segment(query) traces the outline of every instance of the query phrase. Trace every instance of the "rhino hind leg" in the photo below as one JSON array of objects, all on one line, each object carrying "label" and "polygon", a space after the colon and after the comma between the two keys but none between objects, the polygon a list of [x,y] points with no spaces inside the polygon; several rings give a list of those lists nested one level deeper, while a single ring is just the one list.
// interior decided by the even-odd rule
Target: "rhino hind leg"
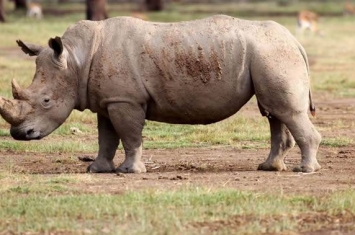
[{"label": "rhino hind leg", "polygon": [[293,137],[290,132],[284,124],[278,119],[276,117],[268,116],[269,126],[270,124],[271,138],[271,149],[268,157],[265,162],[261,163],[258,167],[258,170],[271,171],[283,171],[287,169],[284,160],[285,156],[289,150],[293,148],[295,144],[295,141]]},{"label": "rhino hind leg", "polygon": [[124,161],[116,170],[116,172],[125,173],[142,173],[146,172],[146,169],[144,163],[139,159],[141,159],[142,151],[142,145],[139,146],[139,147],[130,152],[126,151],[126,156]]},{"label": "rhino hind leg", "polygon": [[293,115],[285,116],[283,121],[290,131],[299,147],[301,151],[301,164],[293,169],[293,171],[298,172],[304,172],[308,173],[316,171],[320,169],[321,167],[318,162],[316,157],[319,145],[321,141],[321,136],[309,119],[307,112],[304,112]]},{"label": "rhino hind leg", "polygon": [[122,142],[123,147],[125,152],[125,158],[118,168],[116,168],[116,172],[129,173],[142,173],[146,172],[145,164],[141,161],[142,153],[142,132],[145,120],[145,113],[141,105],[137,104],[125,103],[115,103],[113,104],[109,104],[108,108],[110,119]]},{"label": "rhino hind leg", "polygon": [[97,116],[98,122],[99,146],[99,151],[98,156],[92,164],[87,167],[87,172],[94,173],[107,173],[114,172],[115,168],[113,163],[113,159],[115,155],[117,148],[119,144],[119,137],[115,131],[111,122],[108,118],[105,117],[98,114]]}]

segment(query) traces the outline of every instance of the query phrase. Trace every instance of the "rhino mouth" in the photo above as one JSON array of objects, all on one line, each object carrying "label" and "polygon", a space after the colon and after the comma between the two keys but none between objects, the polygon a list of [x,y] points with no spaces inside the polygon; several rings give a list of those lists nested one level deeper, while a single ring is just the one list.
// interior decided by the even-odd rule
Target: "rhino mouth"
[{"label": "rhino mouth", "polygon": [[25,140],[23,141],[32,140],[38,140],[43,138],[44,137],[41,133],[40,131],[37,131],[32,128],[29,128],[25,130],[21,130],[15,127],[11,127],[10,132],[11,136],[16,140]]}]

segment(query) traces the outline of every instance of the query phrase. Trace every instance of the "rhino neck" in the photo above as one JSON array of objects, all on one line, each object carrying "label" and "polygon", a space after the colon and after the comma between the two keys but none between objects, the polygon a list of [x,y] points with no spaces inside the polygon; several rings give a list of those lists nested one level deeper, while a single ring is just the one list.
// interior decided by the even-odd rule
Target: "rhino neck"
[{"label": "rhino neck", "polygon": [[72,72],[75,76],[77,80],[77,94],[76,103],[74,108],[81,111],[90,108],[88,92],[88,83],[90,70],[93,57],[96,52],[98,48],[99,43],[101,39],[101,30],[103,26],[102,22],[80,21],[66,32],[63,36],[66,40],[66,47],[70,55],[71,61],[68,63],[73,65]]}]

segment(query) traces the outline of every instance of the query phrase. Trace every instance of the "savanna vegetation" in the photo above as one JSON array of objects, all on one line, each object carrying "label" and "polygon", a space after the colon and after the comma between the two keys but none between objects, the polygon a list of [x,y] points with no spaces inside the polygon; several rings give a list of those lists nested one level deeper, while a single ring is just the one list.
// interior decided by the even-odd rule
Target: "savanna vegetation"
[{"label": "savanna vegetation", "polygon": [[[269,193],[189,186],[163,190],[159,189],[111,192],[81,190],[88,185],[100,183],[100,176],[86,174],[37,175],[15,171],[10,159],[7,164],[0,166],[0,234],[43,234],[47,233],[60,234],[143,234],[201,234],[205,233],[228,234],[242,234],[308,232],[326,228],[330,229],[347,225],[347,229],[354,229],[355,213],[355,190],[336,191],[321,195]],[[343,16],[343,1],[261,1],[251,3],[190,4],[183,2],[172,2],[166,5],[163,12],[142,12],[148,20],[169,22],[202,18],[213,14],[222,13],[241,18],[257,20],[274,20],[288,28],[292,33],[296,33],[296,16],[298,11],[304,9],[315,11],[320,15],[319,27],[322,32],[323,37],[307,33],[297,36],[310,57],[312,89],[316,100],[336,98],[340,99],[355,98],[355,39],[355,16]],[[11,97],[11,79],[15,77],[24,88],[30,84],[35,68],[34,59],[23,54],[17,46],[15,40],[20,39],[29,42],[45,45],[50,37],[61,35],[70,24],[85,18],[85,4],[75,3],[48,3],[44,4],[44,20],[27,19],[21,11],[12,12],[12,3],[5,1],[6,23],[0,25],[0,96]],[[232,146],[239,149],[268,149],[270,137],[268,123],[258,112],[246,115],[235,115],[219,123],[206,126],[171,125],[147,121],[144,132],[144,149],[164,149],[193,147],[204,148],[212,146]],[[0,118],[0,156],[7,151],[16,154],[67,154],[72,157],[81,154],[95,154],[98,148],[97,139],[96,116],[88,111],[83,112],[73,111],[68,120],[52,134],[41,141],[19,142],[12,139],[9,133],[9,125]],[[317,126],[320,132],[328,133],[320,146],[327,147],[351,146],[355,143],[350,136],[333,134],[333,130],[345,130],[354,126],[354,122],[346,123],[334,119],[334,122]],[[116,4],[108,3],[109,17],[130,15],[138,7],[133,4]],[[72,127],[81,130],[79,134],[73,136]],[[249,102],[255,106],[256,102],[254,98]]]}]

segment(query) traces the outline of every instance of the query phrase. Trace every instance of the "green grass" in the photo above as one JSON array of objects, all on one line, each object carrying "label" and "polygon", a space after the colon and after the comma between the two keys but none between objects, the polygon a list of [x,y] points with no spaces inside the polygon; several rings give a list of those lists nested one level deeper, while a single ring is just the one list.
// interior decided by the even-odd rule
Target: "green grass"
[{"label": "green grass", "polygon": [[150,148],[192,147],[218,145],[235,145],[241,147],[242,144],[247,145],[246,141],[255,141],[259,142],[260,146],[265,146],[270,138],[267,121],[260,116],[256,118],[246,118],[242,116],[236,115],[219,123],[207,125],[208,126],[198,125],[175,125],[163,124],[155,122],[148,122],[144,129],[143,134],[145,137],[144,146]]},{"label": "green grass", "polygon": [[[269,127],[266,119],[260,116],[255,118],[247,118],[240,115],[236,115],[219,123],[208,125],[173,125],[147,121],[143,133],[144,148],[169,148],[192,147],[205,147],[215,145],[228,145],[243,148],[264,148],[269,146],[268,142],[270,138]],[[86,117],[84,120],[79,114],[75,114],[70,117],[70,120],[66,122],[49,136],[39,142],[37,141],[21,142],[13,140],[10,137],[8,126],[4,124],[4,129],[0,129],[0,136],[9,137],[0,140],[0,149],[18,152],[28,151],[29,152],[54,153],[95,152],[98,150],[96,125],[94,115],[91,115],[92,121]],[[74,136],[70,130],[71,127],[75,127],[83,132]],[[85,119],[90,122],[85,124]],[[83,123],[78,121],[83,120]]]},{"label": "green grass", "polygon": [[338,136],[336,137],[332,137],[324,138],[321,143],[321,145],[332,147],[342,147],[350,145],[354,143],[353,139],[345,136]]},{"label": "green grass", "polygon": [[327,227],[335,221],[342,222],[346,219],[355,222],[352,216],[355,212],[355,196],[354,191],[350,190],[330,194],[322,197],[291,195],[286,196],[281,193],[270,194],[247,192],[229,189],[211,190],[207,188],[193,187],[185,187],[169,191],[151,190],[118,194],[110,194],[104,193],[94,194],[77,189],[79,185],[92,183],[98,180],[92,175],[72,175],[44,177],[35,175],[0,174],[1,193],[0,204],[0,231],[12,233],[39,233],[56,232],[81,234],[90,232],[96,234],[104,232],[110,234],[140,234],[144,233],[153,234],[199,234],[204,230],[203,225],[213,228],[221,234],[253,234],[263,232],[305,231]]},{"label": "green grass", "polygon": [[83,141],[79,138],[73,139],[75,138],[68,138],[66,140],[55,138],[48,141],[44,141],[41,143],[34,141],[25,142],[21,142],[10,140],[4,140],[0,141],[0,146],[1,150],[5,151],[6,150],[10,150],[16,152],[27,152],[48,153],[63,153],[86,152],[90,152],[94,153],[98,151],[98,147],[97,140],[93,141]]}]

